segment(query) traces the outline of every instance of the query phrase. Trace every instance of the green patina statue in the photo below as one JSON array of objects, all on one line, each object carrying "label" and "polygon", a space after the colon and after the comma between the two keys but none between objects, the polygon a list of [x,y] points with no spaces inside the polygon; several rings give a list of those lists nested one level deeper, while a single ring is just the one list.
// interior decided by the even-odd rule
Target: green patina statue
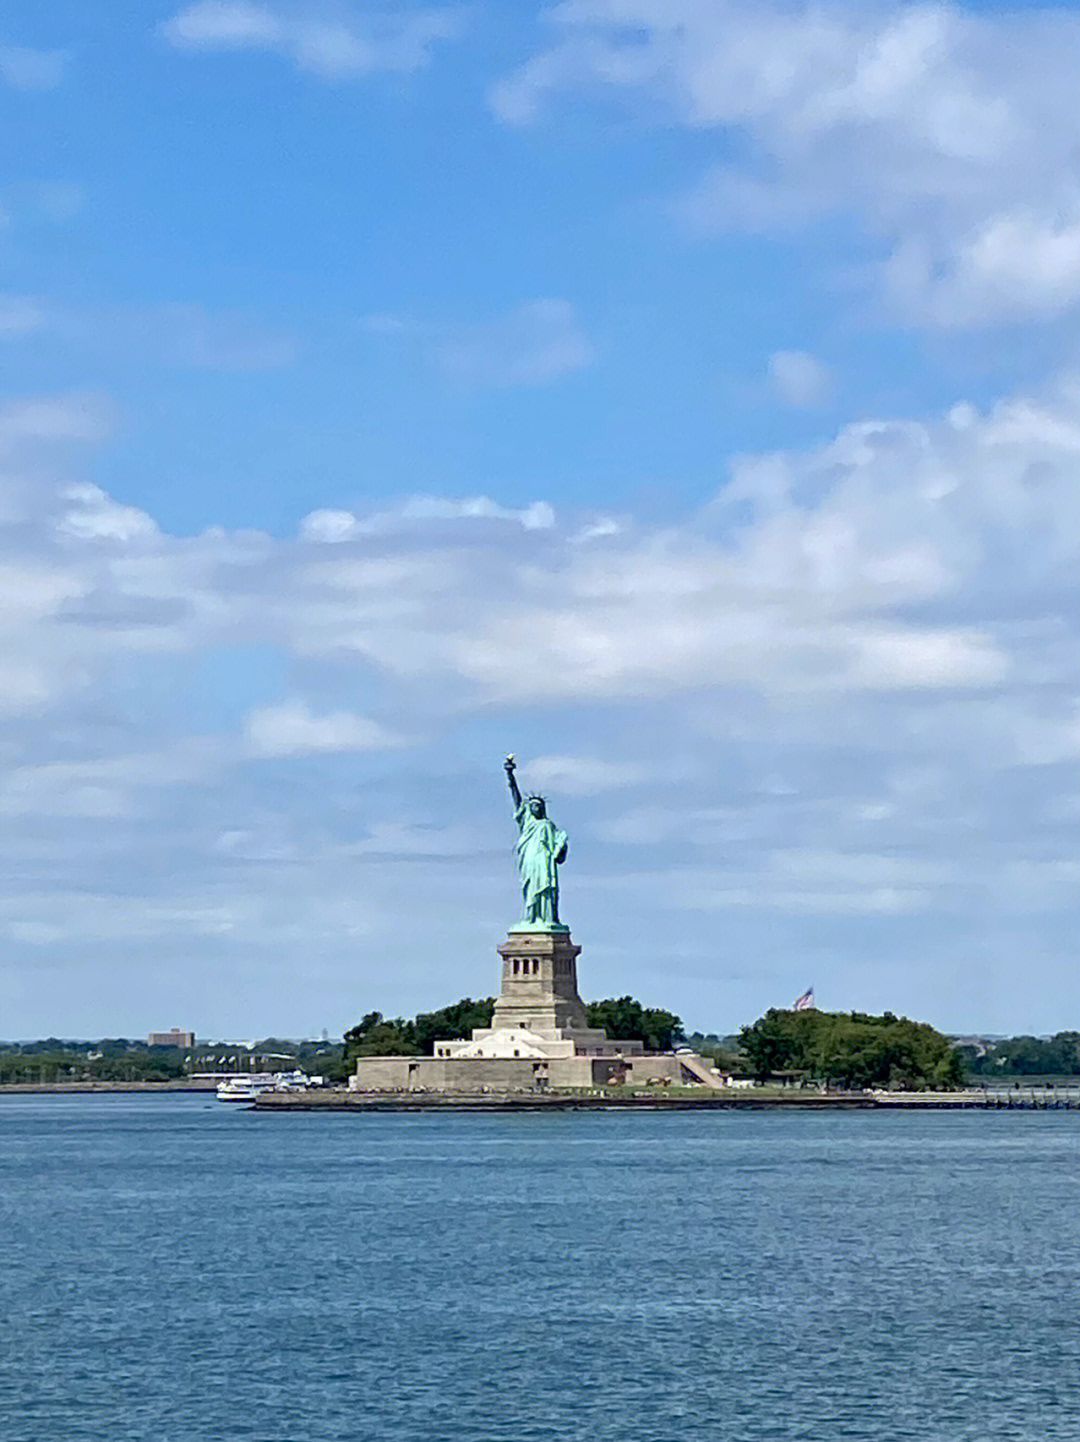
[{"label": "green patina statue", "polygon": [[518,827],[517,862],[523,891],[524,919],[512,929],[517,930],[567,931],[558,916],[558,865],[565,861],[569,837],[547,817],[545,799],[536,793],[523,800],[515,778],[515,757],[509,754],[504,763]]}]

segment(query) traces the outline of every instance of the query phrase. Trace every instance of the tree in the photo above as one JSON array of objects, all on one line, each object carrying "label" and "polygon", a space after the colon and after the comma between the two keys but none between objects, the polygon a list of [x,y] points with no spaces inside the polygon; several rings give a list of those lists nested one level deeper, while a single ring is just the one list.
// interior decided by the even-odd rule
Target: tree
[{"label": "tree", "polygon": [[877,1015],[772,1009],[751,1026],[741,1028],[740,1042],[754,1075],[763,1080],[778,1073],[792,1073],[847,1088],[886,1086],[904,1089],[954,1088],[962,1082],[962,1059],[949,1040],[927,1024],[888,1014]]},{"label": "tree", "polygon": [[1012,1037],[977,1048],[969,1044],[959,1048],[966,1072],[973,1077],[1043,1077],[1080,1075],[1080,1034],[1075,1031],[1059,1032],[1048,1039],[1026,1035]]},{"label": "tree", "polygon": [[640,1040],[650,1051],[670,1051],[684,1036],[682,1021],[674,1013],[658,1008],[647,1008],[629,995],[589,1003],[586,1008],[588,1026],[605,1030],[612,1040]]},{"label": "tree", "polygon": [[359,1056],[418,1055],[413,1024],[403,1019],[386,1020],[380,1012],[372,1011],[365,1015],[359,1023],[344,1034],[344,1059],[347,1063]]},{"label": "tree", "polygon": [[477,1000],[467,997],[455,1003],[430,1013],[419,1013],[412,1025],[415,1042],[421,1053],[432,1055],[435,1041],[458,1038],[469,1038],[474,1029],[490,1027],[495,1005],[494,997]]},{"label": "tree", "polygon": [[420,1013],[413,1021],[400,1018],[388,1020],[378,1011],[371,1011],[345,1033],[343,1063],[346,1069],[351,1069],[351,1063],[360,1056],[410,1055],[433,1054],[435,1041],[470,1036],[473,1029],[490,1026],[495,1004],[494,998],[474,999],[467,997],[431,1013]]},{"label": "tree", "polygon": [[811,1048],[818,1025],[817,1019],[830,1015],[812,1010],[802,1011],[771,1009],[752,1026],[741,1028],[739,1043],[749,1069],[758,1080],[765,1080],[776,1072],[791,1071],[809,1074],[811,1070]]}]

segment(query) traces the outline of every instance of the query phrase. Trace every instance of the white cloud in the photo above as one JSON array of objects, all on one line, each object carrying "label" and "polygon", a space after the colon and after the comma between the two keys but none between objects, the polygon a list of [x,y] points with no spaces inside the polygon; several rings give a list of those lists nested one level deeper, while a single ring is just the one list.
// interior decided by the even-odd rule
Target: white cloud
[{"label": "white cloud", "polygon": [[81,307],[39,297],[0,296],[0,339],[17,337],[31,332],[46,333],[51,339],[85,350],[183,368],[245,372],[277,368],[293,361],[297,349],[291,337],[262,328],[241,314],[209,311],[198,305],[174,302],[144,307]]},{"label": "white cloud", "polygon": [[1074,94],[1080,59],[1080,16],[1064,7],[978,12],[940,3],[854,7],[834,1],[810,8],[743,0],[574,0],[546,12],[555,39],[493,90],[490,103],[507,124],[535,123],[560,92],[624,98],[653,120],[734,135],[739,161],[717,160],[683,208],[699,229],[783,231],[833,214],[854,217],[871,245],[886,254],[876,273],[887,304],[908,324],[968,326],[1057,315],[1080,302],[1080,200],[1074,164],[1080,129]]},{"label": "white cloud", "polygon": [[449,825],[391,822],[372,823],[363,839],[347,848],[350,855],[360,857],[374,856],[406,858],[462,858],[475,857],[481,842],[473,828],[458,824]]},{"label": "white cloud", "polygon": [[364,536],[377,535],[428,522],[474,520],[513,521],[526,530],[549,530],[555,525],[555,512],[548,502],[536,501],[521,509],[504,506],[485,496],[458,498],[418,495],[406,499],[393,510],[361,518],[346,510],[321,510],[310,513],[300,523],[299,534],[303,539],[328,544],[338,544]]},{"label": "white cloud", "polygon": [[778,351],[771,356],[768,363],[769,378],[776,395],[787,404],[798,407],[813,407],[828,401],[833,387],[833,378],[830,369],[812,354],[799,351]]},{"label": "white cloud", "polygon": [[[305,927],[318,936],[336,987],[354,974],[356,935],[411,962],[364,978],[402,1007],[432,1005],[431,945],[481,958],[462,986],[490,986],[483,950],[514,889],[499,759],[507,745],[523,751],[522,782],[551,791],[553,815],[572,832],[567,911],[595,950],[589,985],[602,995],[604,943],[614,977],[655,966],[654,936],[671,929],[697,969],[692,1015],[736,1006],[735,1022],[767,1004],[766,970],[788,998],[787,966],[852,916],[889,923],[874,940],[895,990],[871,999],[853,983],[842,1004],[913,1006],[931,984],[939,1019],[961,1021],[969,1004],[957,981],[971,957],[943,953],[956,931],[993,958],[1028,924],[1067,938],[1075,902],[1075,766],[1080,757],[1080,626],[1073,601],[1080,556],[1080,383],[1070,379],[983,409],[962,401],[937,418],[853,423],[821,446],[738,459],[711,505],[659,527],[626,514],[615,528],[566,508],[510,507],[490,498],[407,497],[377,509],[313,512],[294,537],[220,528],[180,537],[81,479],[69,452],[108,434],[108,404],[75,396],[29,397],[0,410],[4,463],[0,486],[0,868],[0,927],[29,968],[52,958],[44,926],[63,931],[63,955],[97,976],[100,950],[84,938],[122,938],[146,985],[145,958],[166,956],[194,1005],[203,982],[183,940],[197,935],[217,963],[238,937],[253,968],[237,994],[258,1007],[269,963],[283,995],[297,995],[288,949]],[[720,911],[730,947],[755,956],[754,981],[731,1001],[715,979],[715,926]],[[1050,957],[1057,1006],[1075,970],[1065,951]],[[265,706],[267,666],[288,677],[285,702]],[[438,985],[457,986],[461,974],[449,959]],[[373,698],[358,715],[340,697]]]},{"label": "white cloud", "polygon": [[1065,216],[1055,204],[1040,211],[1026,208],[995,214],[971,232],[957,238],[951,265],[942,277],[935,274],[935,260],[924,245],[910,242],[893,253],[886,274],[899,301],[910,300],[927,320],[940,325],[977,325],[987,317],[1000,321],[1050,318],[1072,307],[1080,296],[1080,197]]},{"label": "white cloud", "polygon": [[245,729],[247,739],[253,753],[265,757],[278,757],[323,752],[339,752],[379,750],[401,745],[401,740],[375,721],[349,712],[337,711],[316,716],[303,701],[292,701],[256,709],[247,718]]},{"label": "white cloud", "polygon": [[583,526],[571,539],[574,544],[586,544],[593,541],[606,539],[620,534],[623,528],[621,523],[613,517],[603,516]]},{"label": "white cloud", "polygon": [[72,891],[24,894],[17,903],[20,916],[6,922],[0,917],[0,925],[14,938],[42,944],[49,940],[62,941],[69,950],[73,943],[111,941],[137,945],[141,941],[156,941],[163,937],[204,938],[229,935],[243,923],[253,920],[251,908],[217,904],[210,898],[164,903],[154,897]]},{"label": "white cloud", "polygon": [[485,324],[476,326],[441,344],[435,353],[442,368],[451,376],[465,383],[496,386],[541,385],[590,365],[595,359],[595,350],[581,326],[573,304],[563,299],[539,299],[522,305]]},{"label": "white cloud", "polygon": [[47,922],[37,921],[21,921],[13,920],[5,923],[4,928],[6,932],[13,940],[27,943],[31,945],[50,945],[63,940],[65,934],[63,928]]},{"label": "white cloud", "polygon": [[205,0],[180,11],[164,25],[164,32],[173,43],[197,48],[202,46],[228,48],[249,45],[273,44],[281,38],[282,24],[268,7],[241,0]]},{"label": "white cloud", "polygon": [[94,392],[76,392],[60,396],[29,397],[0,403],[0,458],[26,443],[75,442],[90,442],[104,439],[112,428],[113,420],[112,408]]},{"label": "white cloud", "polygon": [[459,35],[464,18],[461,9],[436,8],[397,12],[391,10],[351,12],[334,6],[260,4],[245,0],[199,0],[179,11],[161,27],[165,38],[176,48],[188,50],[230,50],[246,48],[270,50],[289,57],[298,68],[331,83],[382,71],[411,73],[429,63],[434,45]]},{"label": "white cloud", "polygon": [[157,525],[146,513],[135,507],[119,504],[96,486],[86,483],[67,488],[63,498],[73,503],[57,522],[58,529],[65,534],[83,541],[108,540],[122,543],[150,540],[159,534]]},{"label": "white cloud", "polygon": [[[720,881],[716,870],[698,865],[676,865],[666,868],[631,869],[624,867],[603,880],[603,887],[617,894],[636,891],[665,897],[672,911],[709,913],[745,910],[772,917],[789,913],[799,917],[894,916],[924,912],[934,906],[943,877],[937,873],[923,876],[918,884],[901,883],[909,869],[905,864],[891,865],[888,857],[865,856],[855,853],[789,854],[780,848],[755,857],[750,865],[729,867]],[[656,848],[660,838],[656,832],[638,839]],[[932,867],[914,868],[915,872],[931,872]]]},{"label": "white cloud", "polygon": [[47,702],[54,699],[59,688],[54,678],[50,676],[46,667],[36,664],[30,659],[14,653],[0,661],[0,715],[17,715],[42,709]]},{"label": "white cloud", "polygon": [[645,779],[648,773],[639,765],[614,762],[602,758],[559,755],[548,755],[533,758],[523,765],[521,772],[523,783],[531,787],[549,788],[564,795],[586,796],[634,785]]},{"label": "white cloud", "polygon": [[526,530],[548,530],[555,524],[555,512],[548,502],[533,502],[521,510],[504,506],[483,495],[459,499],[425,496],[417,496],[406,501],[399,512],[403,519],[420,521],[490,519],[515,521]]},{"label": "white cloud", "polygon": [[300,526],[300,535],[305,539],[321,543],[334,544],[347,541],[354,538],[359,532],[359,523],[355,515],[347,511],[335,509],[322,509],[310,513],[302,519]]},{"label": "white cloud", "polygon": [[22,562],[18,563],[0,563],[0,604],[4,619],[8,621],[55,616],[67,602],[85,593],[86,583],[74,570],[41,563]]},{"label": "white cloud", "polygon": [[[486,498],[413,497],[377,512],[316,511],[302,522],[298,543],[242,531],[179,540],[161,532],[151,517],[84,482],[18,492],[63,556],[45,548],[32,566],[36,594],[55,599],[8,643],[7,660],[33,676],[54,666],[59,690],[100,667],[106,654],[198,651],[207,645],[255,643],[336,666],[370,666],[399,685],[427,684],[445,715],[463,706],[670,695],[710,687],[748,687],[769,696],[987,688],[1024,683],[1035,651],[1002,621],[1000,600],[978,607],[975,597],[996,597],[1009,574],[1009,615],[1022,614],[1047,587],[1064,586],[1080,558],[1080,508],[1072,478],[1080,436],[1080,392],[1064,384],[1059,390],[925,423],[859,423],[815,451],[741,459],[711,507],[685,524],[654,533],[628,522],[620,529],[594,528],[588,546],[573,515],[562,520],[542,501],[516,510]],[[0,449],[103,435],[101,417],[83,399],[45,397],[0,410]]]},{"label": "white cloud", "polygon": [[220,774],[224,762],[230,759],[220,744],[211,739],[196,737],[182,740],[153,751],[121,753],[76,761],[51,761],[8,768],[0,782],[0,813],[8,815],[59,816],[129,816],[136,808],[138,794],[153,790],[211,782]]},{"label": "white cloud", "polygon": [[0,80],[13,89],[27,92],[53,89],[61,83],[69,58],[68,52],[60,50],[49,51],[17,46],[0,46]]},{"label": "white cloud", "polygon": [[866,629],[855,636],[852,681],[869,689],[944,688],[992,685],[1004,679],[1010,666],[1007,657],[987,633],[951,628],[919,632]]}]

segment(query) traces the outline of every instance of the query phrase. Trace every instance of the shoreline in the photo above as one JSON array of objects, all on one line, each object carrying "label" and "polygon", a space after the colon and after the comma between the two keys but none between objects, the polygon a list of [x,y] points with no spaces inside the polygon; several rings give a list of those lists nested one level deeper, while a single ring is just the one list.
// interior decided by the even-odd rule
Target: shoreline
[{"label": "shoreline", "polygon": [[266,1093],[254,1100],[252,1109],[261,1112],[291,1113],[314,1111],[367,1112],[597,1110],[755,1110],[781,1108],[800,1110],[982,1110],[1080,1110],[1080,1091],[1065,1097],[1033,1090],[996,1093],[966,1090],[954,1093],[769,1093],[735,1092],[726,1095],[711,1091],[700,1094],[649,1092],[475,1094],[471,1093],[365,1093],[341,1091],[297,1093]]},{"label": "shoreline", "polygon": [[866,1109],[874,1105],[871,1098],[858,1094],[828,1097],[820,1096],[719,1096],[715,1093],[674,1095],[625,1093],[621,1095],[608,1093],[590,1094],[558,1093],[479,1094],[475,1093],[403,1094],[341,1092],[318,1094],[267,1093],[255,1099],[253,1110],[272,1112],[329,1111],[364,1112],[631,1110],[710,1110],[783,1106],[798,1108],[823,1107],[843,1110]]},{"label": "shoreline", "polygon": [[[264,1093],[240,1109],[265,1113],[336,1112],[470,1112],[594,1110],[744,1110],[781,1109],[841,1111],[860,1110],[1030,1111],[1061,1110],[1080,1111],[1080,1087],[1063,1091],[1030,1087],[993,1090],[965,1089],[955,1092],[862,1092],[832,1093],[789,1091],[687,1091],[529,1092],[511,1093],[357,1092],[338,1089]],[[215,1095],[216,1083],[181,1081],[160,1082],[114,1082],[0,1083],[0,1095],[109,1095],[173,1093]]]}]

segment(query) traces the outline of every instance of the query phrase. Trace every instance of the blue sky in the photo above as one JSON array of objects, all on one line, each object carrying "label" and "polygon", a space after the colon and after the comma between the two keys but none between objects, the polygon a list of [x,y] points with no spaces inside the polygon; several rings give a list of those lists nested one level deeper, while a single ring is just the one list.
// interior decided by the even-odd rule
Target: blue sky
[{"label": "blue sky", "polygon": [[407,1013],[495,986],[496,944],[517,908],[501,757],[510,748],[572,838],[563,889],[587,996],[630,991],[704,1028],[732,1029],[814,984],[821,1006],[913,1013],[950,1030],[1043,1031],[1080,1024],[1076,937],[1080,806],[1080,503],[1080,173],[1080,16],[1074,6],[753,4],[740,0],[569,0],[556,6],[132,1],[125,6],[13,1],[0,24],[0,1036],[130,1034],[177,1023],[215,1036],[340,1031],[368,1008]]}]

